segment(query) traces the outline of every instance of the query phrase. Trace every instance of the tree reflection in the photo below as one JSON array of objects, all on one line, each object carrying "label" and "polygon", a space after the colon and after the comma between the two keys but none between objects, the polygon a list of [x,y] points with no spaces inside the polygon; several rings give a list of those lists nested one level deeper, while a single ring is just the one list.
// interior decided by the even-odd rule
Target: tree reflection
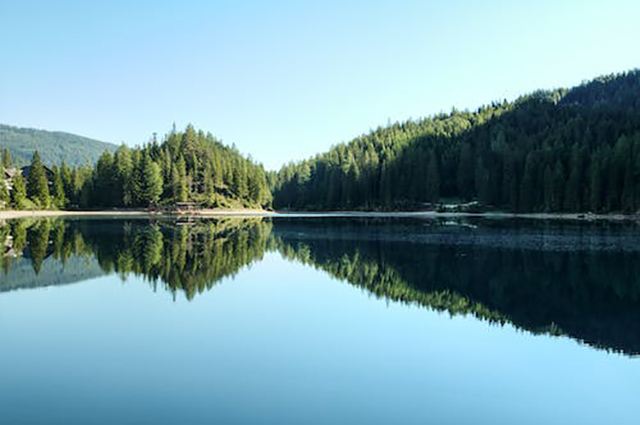
[{"label": "tree reflection", "polygon": [[[79,258],[90,258],[105,273],[116,273],[124,280],[132,275],[142,277],[156,290],[160,287],[176,295],[181,292],[189,300],[210,289],[223,278],[234,275],[245,266],[262,259],[266,251],[278,251],[284,258],[309,265],[385,299],[413,304],[454,315],[469,315],[498,324],[509,323],[534,333],[569,336],[593,346],[633,354],[640,354],[640,250],[634,224],[602,224],[582,225],[555,223],[447,223],[399,220],[317,219],[247,219],[228,218],[201,220],[185,223],[173,220],[19,220],[0,227],[0,239],[3,247],[0,289],[12,279],[11,264],[17,258],[28,259],[42,286],[53,280],[42,268],[43,261],[67,262]],[[68,266],[79,277],[78,266]]]},{"label": "tree reflection", "polygon": [[529,229],[484,226],[471,230],[461,227],[410,225],[396,221],[306,221],[286,221],[275,226],[276,245],[284,257],[308,264],[386,299],[415,304],[454,315],[467,314],[499,324],[510,323],[534,333],[571,336],[593,346],[635,354],[640,353],[640,248],[630,236],[638,232],[634,225],[596,225],[577,227],[573,225],[549,224],[530,225]]},{"label": "tree reflection", "polygon": [[158,282],[173,293],[182,292],[189,299],[210,288],[222,278],[233,275],[246,265],[261,259],[266,249],[272,223],[258,219],[250,220],[230,219],[201,221],[187,225],[174,221],[118,220],[62,220],[43,219],[31,221],[14,221],[8,226],[4,226],[0,238],[6,242],[3,257],[5,264],[4,280],[10,279],[9,269],[14,256],[21,256],[30,260],[38,278],[45,287],[50,276],[40,274],[41,263],[50,256],[58,261],[64,262],[72,256],[90,255],[95,258],[103,271],[107,273],[116,272],[124,281],[130,275],[141,276],[148,280],[156,290]]}]

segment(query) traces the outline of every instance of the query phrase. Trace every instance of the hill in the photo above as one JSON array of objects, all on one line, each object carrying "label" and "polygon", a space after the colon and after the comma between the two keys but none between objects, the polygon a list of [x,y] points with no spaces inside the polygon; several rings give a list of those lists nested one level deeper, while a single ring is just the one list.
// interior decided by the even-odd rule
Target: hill
[{"label": "hill", "polygon": [[117,146],[113,144],[103,142],[69,133],[55,131],[54,132],[29,128],[23,128],[0,124],[0,147],[9,149],[14,164],[20,166],[29,165],[34,151],[38,150],[44,164],[50,166],[64,161],[69,165],[77,166],[95,163],[102,153],[106,150],[114,152]]},{"label": "hill", "polygon": [[[65,146],[69,149],[77,149],[80,156],[94,154],[90,147],[105,146],[110,148],[101,151],[93,165],[73,166],[71,159],[61,166],[53,166],[49,178],[40,165],[38,184],[27,185],[26,190],[11,190],[7,197],[6,190],[2,199],[15,209],[42,208],[90,208],[121,207],[130,208],[165,207],[174,208],[178,206],[189,208],[257,208],[270,206],[272,197],[268,187],[266,174],[262,165],[241,154],[235,146],[227,146],[210,134],[199,131],[189,124],[183,133],[174,129],[160,142],[154,137],[150,143],[131,148],[124,145],[117,147],[108,144],[92,145]],[[41,149],[46,143],[37,143],[41,158],[45,158],[44,151],[51,157],[52,150]],[[82,162],[77,157],[75,163]],[[19,186],[12,184],[10,188]]]},{"label": "hill", "polygon": [[62,179],[66,198],[72,203],[86,208],[97,207],[145,207],[157,205],[169,206],[187,202],[203,207],[229,208],[266,207],[271,204],[271,194],[268,187],[263,166],[244,156],[233,146],[226,146],[211,134],[196,130],[191,124],[182,132],[173,129],[161,142],[154,140],[150,143],[134,148],[120,146],[113,155],[108,152],[103,153],[93,169],[86,175],[82,184],[74,185],[69,176],[69,184],[65,184],[64,171]]},{"label": "hill", "polygon": [[634,212],[640,210],[640,70],[597,78],[572,89],[541,90],[509,102],[493,103],[473,111],[454,111],[415,121],[408,121],[377,129],[308,160],[286,165],[276,174],[269,175],[275,208],[318,209],[353,209],[445,208],[444,204],[478,201],[482,209],[497,209],[518,212]]}]

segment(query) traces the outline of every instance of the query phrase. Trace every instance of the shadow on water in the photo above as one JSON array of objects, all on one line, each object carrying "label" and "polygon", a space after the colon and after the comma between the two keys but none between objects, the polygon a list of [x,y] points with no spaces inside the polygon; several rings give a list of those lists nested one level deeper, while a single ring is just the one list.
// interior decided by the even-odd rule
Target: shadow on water
[{"label": "shadow on water", "polygon": [[243,267],[262,260],[265,252],[277,251],[286,259],[309,265],[385,299],[412,304],[454,315],[468,315],[497,324],[509,323],[535,334],[565,335],[594,347],[634,355],[640,354],[640,232],[634,223],[593,223],[493,220],[440,221],[436,220],[349,218],[252,219],[223,218],[184,222],[169,220],[67,220],[59,219],[17,220],[0,227],[3,270],[0,274],[0,292],[78,282],[105,274],[118,273],[123,280],[132,275],[144,277],[155,290],[162,287],[174,296],[182,292],[188,300],[210,289],[224,277],[236,275]]}]

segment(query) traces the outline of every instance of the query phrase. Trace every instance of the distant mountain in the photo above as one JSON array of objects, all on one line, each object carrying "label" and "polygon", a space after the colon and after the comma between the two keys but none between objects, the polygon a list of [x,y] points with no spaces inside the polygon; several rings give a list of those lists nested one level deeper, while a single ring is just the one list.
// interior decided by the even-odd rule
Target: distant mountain
[{"label": "distant mountain", "polygon": [[63,160],[69,165],[93,164],[105,150],[115,151],[118,146],[69,133],[55,131],[54,132],[29,128],[23,128],[0,124],[0,148],[8,148],[14,164],[20,166],[29,164],[34,151],[38,150],[42,160],[45,165],[59,164]]}]

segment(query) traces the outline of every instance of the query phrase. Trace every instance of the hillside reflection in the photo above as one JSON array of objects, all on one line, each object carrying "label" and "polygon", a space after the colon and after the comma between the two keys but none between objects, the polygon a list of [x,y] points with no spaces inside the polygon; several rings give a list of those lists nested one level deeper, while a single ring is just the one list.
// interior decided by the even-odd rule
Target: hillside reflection
[{"label": "hillside reflection", "polygon": [[594,347],[636,355],[640,352],[640,247],[637,227],[633,224],[578,224],[504,221],[484,222],[446,222],[419,220],[368,219],[243,219],[225,218],[182,223],[174,220],[73,220],[49,219],[12,221],[0,228],[0,239],[3,243],[0,291],[68,283],[115,272],[125,280],[129,275],[142,276],[156,289],[163,288],[175,295],[182,292],[189,300],[246,266],[262,259],[266,251],[277,251],[286,259],[309,265],[385,299],[412,304],[454,315],[469,315],[498,324],[509,323],[536,334],[566,335]]},{"label": "hillside reflection", "polygon": [[[51,286],[52,275],[40,271],[44,261],[58,261],[66,266],[70,263],[73,270],[79,258],[90,256],[96,261],[103,273],[117,273],[124,280],[130,275],[144,277],[156,290],[159,285],[175,294],[181,292],[189,299],[213,286],[224,277],[232,276],[242,268],[263,257],[272,225],[259,219],[247,220],[212,220],[183,223],[174,221],[120,220],[79,220],[41,219],[13,221],[0,229],[0,240],[4,240],[3,275],[0,281],[0,291],[21,288],[11,280],[29,281],[26,287]],[[35,273],[28,274],[29,280],[12,273],[12,265],[24,259],[29,260]],[[62,284],[71,283],[68,279],[58,279]]]}]

